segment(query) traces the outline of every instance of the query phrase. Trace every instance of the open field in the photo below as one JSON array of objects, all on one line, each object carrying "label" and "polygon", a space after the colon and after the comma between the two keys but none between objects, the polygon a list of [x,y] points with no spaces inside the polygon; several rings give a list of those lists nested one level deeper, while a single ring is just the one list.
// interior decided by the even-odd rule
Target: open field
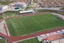
[{"label": "open field", "polygon": [[35,38],[33,39],[31,39],[19,42],[17,43],[41,43]]},{"label": "open field", "polygon": [[40,15],[26,16],[24,16],[16,18],[10,18],[6,20],[7,25],[9,29],[9,31],[12,37],[13,36],[18,36],[30,34],[36,32],[43,31],[51,29],[58,27],[60,27],[64,26],[64,21],[60,19],[55,16],[54,16],[51,14],[44,14],[42,15],[41,13]]},{"label": "open field", "polygon": [[5,39],[0,39],[0,43],[5,43]]},{"label": "open field", "polygon": [[9,12],[5,12],[5,17],[12,16],[16,15],[17,12],[7,11]]},{"label": "open field", "polygon": [[1,20],[3,18],[1,14],[0,17]]},{"label": "open field", "polygon": [[60,12],[63,16],[64,14],[64,10],[61,12]]},{"label": "open field", "polygon": [[0,4],[6,5],[12,3],[10,2],[0,2]]}]

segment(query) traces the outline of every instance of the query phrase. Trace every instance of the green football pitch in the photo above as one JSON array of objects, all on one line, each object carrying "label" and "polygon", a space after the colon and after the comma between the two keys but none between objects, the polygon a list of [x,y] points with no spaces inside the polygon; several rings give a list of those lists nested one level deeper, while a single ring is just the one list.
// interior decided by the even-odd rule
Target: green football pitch
[{"label": "green football pitch", "polygon": [[17,43],[41,43],[35,38],[33,39],[31,39],[19,42]]},{"label": "green football pitch", "polygon": [[11,36],[18,36],[25,35],[37,32],[42,31],[53,29],[55,28],[64,26],[64,21],[61,19],[60,19],[57,17],[51,14],[43,14],[45,15],[40,14],[40,15],[26,16],[24,16],[16,18],[10,18],[6,20],[7,25]]}]

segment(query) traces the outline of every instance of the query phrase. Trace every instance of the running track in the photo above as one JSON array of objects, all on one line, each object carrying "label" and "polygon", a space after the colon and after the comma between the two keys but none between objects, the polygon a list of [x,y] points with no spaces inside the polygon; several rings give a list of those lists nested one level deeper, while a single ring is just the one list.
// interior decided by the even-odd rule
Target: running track
[{"label": "running track", "polygon": [[22,36],[24,37],[18,36],[13,37],[15,36],[13,36],[9,38],[8,42],[11,43],[15,41],[17,41],[30,38],[38,36],[44,34],[53,32],[64,29],[64,27],[60,28],[57,28],[53,30],[51,30],[40,32],[35,33],[27,35],[28,36]]},{"label": "running track", "polygon": [[44,34],[53,32],[64,29],[64,27],[60,28],[57,28],[53,30],[51,30],[40,32],[35,33],[27,35],[28,36],[8,36],[1,33],[0,32],[0,36],[1,36],[8,39],[8,43],[11,43],[17,41],[26,39],[38,36]]},{"label": "running track", "polygon": [[53,32],[64,29],[64,27],[60,27],[62,28],[54,28],[56,29],[46,31],[40,32],[35,33],[27,35],[28,36],[11,36],[5,35],[1,33],[0,32],[0,36],[1,36],[8,39],[8,43],[11,43],[17,41],[26,39],[38,36],[44,34]]}]

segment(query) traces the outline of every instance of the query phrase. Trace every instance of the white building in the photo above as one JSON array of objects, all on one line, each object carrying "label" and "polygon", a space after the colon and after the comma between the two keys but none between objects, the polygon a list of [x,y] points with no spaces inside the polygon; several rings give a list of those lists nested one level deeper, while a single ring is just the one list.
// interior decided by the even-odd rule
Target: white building
[{"label": "white building", "polygon": [[35,12],[34,10],[27,10],[25,11],[20,11],[20,14],[32,13],[36,13]]},{"label": "white building", "polygon": [[0,5],[0,13],[7,11],[8,7],[7,5]]}]

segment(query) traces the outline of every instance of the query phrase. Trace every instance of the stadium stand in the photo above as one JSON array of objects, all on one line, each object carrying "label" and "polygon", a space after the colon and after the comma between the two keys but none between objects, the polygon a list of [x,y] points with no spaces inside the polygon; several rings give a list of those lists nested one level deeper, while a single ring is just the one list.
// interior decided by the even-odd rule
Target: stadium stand
[{"label": "stadium stand", "polygon": [[63,42],[64,38],[64,30],[59,30],[59,31],[48,33],[38,36],[37,35],[37,39],[43,43],[58,43],[62,42],[63,43],[64,41]]}]

